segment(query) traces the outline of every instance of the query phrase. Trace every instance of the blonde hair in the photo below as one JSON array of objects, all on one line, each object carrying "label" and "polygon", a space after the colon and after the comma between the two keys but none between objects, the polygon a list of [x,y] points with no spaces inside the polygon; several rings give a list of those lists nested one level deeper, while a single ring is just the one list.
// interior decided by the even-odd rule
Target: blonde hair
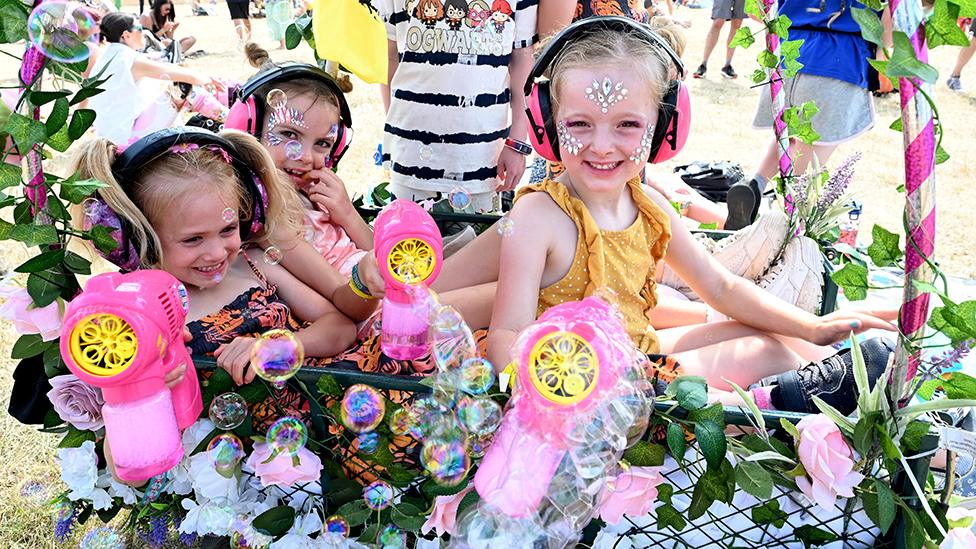
[{"label": "blonde hair", "polygon": [[[81,144],[73,159],[73,168],[81,177],[99,180],[106,185],[97,191],[98,196],[128,225],[129,235],[139,253],[139,263],[142,268],[158,268],[162,261],[161,241],[153,225],[174,202],[199,192],[216,192],[228,201],[239,205],[238,210],[241,219],[252,219],[255,199],[261,198],[249,196],[232,165],[227,163],[219,152],[203,147],[182,153],[163,154],[147,163],[134,181],[117,181],[111,167],[118,153],[116,146],[106,139],[98,138]],[[297,191],[280,176],[270,156],[255,138],[243,132],[227,129],[219,134],[233,145],[238,156],[263,182],[268,198],[264,227],[246,242],[270,241],[276,245],[289,244],[289,249],[301,233],[300,221],[303,215]],[[199,175],[206,175],[217,188],[201,189]],[[76,208],[73,214],[75,225],[81,226],[83,212]]]},{"label": "blonde hair", "polygon": [[687,45],[686,37],[681,27],[668,17],[653,17],[649,24],[650,29],[663,38],[679,58],[682,58]]},{"label": "blonde hair", "polygon": [[558,110],[558,101],[563,83],[565,71],[575,69],[592,69],[600,67],[629,65],[638,82],[650,90],[652,99],[655,104],[660,102],[668,88],[671,60],[660,47],[649,44],[647,40],[638,36],[634,33],[601,28],[585,31],[578,37],[564,46],[562,50],[551,63],[548,70],[551,92],[550,97],[553,104],[553,117]]},{"label": "blonde hair", "polygon": [[[315,97],[315,101],[322,99],[331,107],[335,109],[336,117],[340,117],[339,101],[331,88],[320,80],[313,78],[299,78],[281,82],[271,82],[256,90],[253,95],[258,97],[262,101],[272,89],[280,89],[289,97],[295,97],[305,95],[311,95]],[[271,60],[269,52],[257,44],[249,42],[245,46],[245,54],[250,64],[260,70],[255,74],[259,75],[273,69],[278,66]],[[336,81],[337,86],[345,93],[351,92],[351,84],[347,82],[349,89],[344,89],[342,82]],[[261,124],[265,123],[262,119]]]}]

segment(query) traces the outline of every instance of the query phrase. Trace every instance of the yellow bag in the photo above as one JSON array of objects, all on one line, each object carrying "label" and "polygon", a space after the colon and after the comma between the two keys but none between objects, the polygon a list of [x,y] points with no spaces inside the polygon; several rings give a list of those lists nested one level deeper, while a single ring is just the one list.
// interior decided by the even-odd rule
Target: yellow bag
[{"label": "yellow bag", "polygon": [[313,4],[313,32],[318,57],[337,62],[368,83],[387,83],[388,71],[387,45],[388,41],[385,26],[378,16],[356,0],[315,0]]}]

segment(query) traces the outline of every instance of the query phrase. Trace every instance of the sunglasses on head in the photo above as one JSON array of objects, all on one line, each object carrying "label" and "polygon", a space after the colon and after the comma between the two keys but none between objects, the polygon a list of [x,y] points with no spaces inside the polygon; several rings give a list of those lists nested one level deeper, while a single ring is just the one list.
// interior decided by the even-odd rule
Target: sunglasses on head
[{"label": "sunglasses on head", "polygon": [[141,24],[137,23],[136,23],[128,30],[131,32],[135,32],[144,30],[144,28]]}]

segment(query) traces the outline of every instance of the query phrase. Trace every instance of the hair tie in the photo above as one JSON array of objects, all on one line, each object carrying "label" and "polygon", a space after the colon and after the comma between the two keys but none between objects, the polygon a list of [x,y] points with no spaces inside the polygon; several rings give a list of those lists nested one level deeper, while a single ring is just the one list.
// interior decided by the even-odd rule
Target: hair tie
[{"label": "hair tie", "polygon": [[261,231],[264,227],[262,220],[266,218],[269,205],[269,200],[265,186],[259,176],[252,171],[252,178],[260,199],[255,201],[252,221],[250,229],[251,236]]}]

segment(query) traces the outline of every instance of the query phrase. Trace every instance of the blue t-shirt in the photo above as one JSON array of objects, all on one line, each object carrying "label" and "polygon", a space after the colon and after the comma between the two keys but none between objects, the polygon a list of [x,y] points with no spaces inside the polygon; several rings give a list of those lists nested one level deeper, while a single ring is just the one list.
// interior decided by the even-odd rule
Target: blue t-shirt
[{"label": "blue t-shirt", "polygon": [[[851,8],[864,9],[864,5],[857,1],[829,0],[779,0],[779,13],[788,16],[792,22],[789,31],[789,40],[805,40],[800,49],[799,62],[805,66],[799,72],[842,80],[864,88],[868,87],[868,60],[871,56],[868,42],[862,38],[859,26],[851,14]],[[844,6],[843,12],[827,26],[830,19]]]}]

